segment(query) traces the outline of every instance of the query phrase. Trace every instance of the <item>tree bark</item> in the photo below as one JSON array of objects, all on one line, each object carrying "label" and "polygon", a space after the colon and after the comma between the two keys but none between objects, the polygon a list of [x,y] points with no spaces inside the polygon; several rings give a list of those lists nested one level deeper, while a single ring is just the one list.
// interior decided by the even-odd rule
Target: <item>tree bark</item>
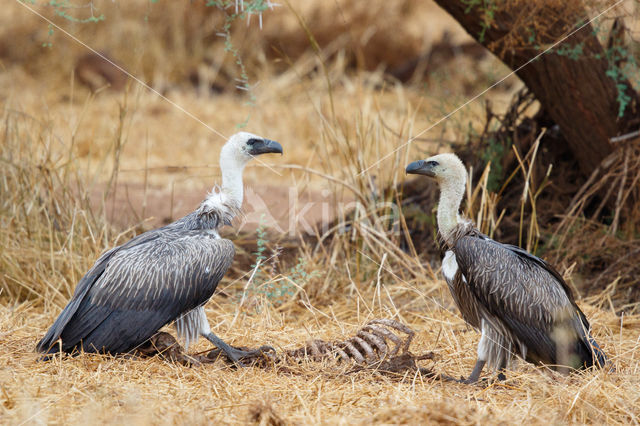
[{"label": "tree bark", "polygon": [[[605,51],[595,35],[593,26],[588,24],[553,49],[526,65],[525,64],[548,47],[582,25],[589,18],[581,2],[553,0],[528,1],[512,0],[475,3],[471,1],[447,0],[434,0],[461,24],[468,33],[514,70],[536,97],[555,123],[559,125],[583,174],[589,175],[601,161],[614,150],[610,138],[630,130],[631,126],[637,126],[636,119],[638,115],[638,95],[626,79],[620,76],[616,81],[606,74],[614,65],[606,58]],[[630,98],[621,117],[618,99],[621,93]]]}]

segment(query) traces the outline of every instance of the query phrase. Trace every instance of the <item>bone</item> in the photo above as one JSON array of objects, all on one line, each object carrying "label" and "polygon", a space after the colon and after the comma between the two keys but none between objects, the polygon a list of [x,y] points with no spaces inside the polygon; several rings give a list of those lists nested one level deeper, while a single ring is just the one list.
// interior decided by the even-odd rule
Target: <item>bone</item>
[{"label": "bone", "polygon": [[409,328],[405,325],[395,320],[383,318],[384,319],[377,319],[373,320],[368,324],[378,324],[386,326],[403,332],[409,335],[415,335],[414,331]]},{"label": "bone", "polygon": [[352,356],[352,357],[356,362],[360,364],[364,364],[365,363],[365,359],[355,346],[349,341],[345,341],[343,344]]},{"label": "bone", "polygon": [[405,325],[395,320],[382,318],[384,319],[377,319],[370,322],[369,324],[377,324],[384,325],[388,327],[393,328],[402,332],[406,333],[408,336],[404,343],[403,348],[403,352],[409,351],[408,350],[411,342],[415,334],[416,333]]},{"label": "bone", "polygon": [[341,360],[345,362],[349,362],[351,359],[346,352],[342,349],[338,347],[333,347],[333,350],[340,356]]},{"label": "bone", "polygon": [[378,359],[372,347],[363,339],[360,337],[356,336],[351,339],[351,341],[356,343],[364,350],[366,359],[370,361]]},{"label": "bone", "polygon": [[[318,362],[324,359],[333,359],[339,362],[354,362],[363,366],[376,364],[380,361],[389,360],[395,357],[402,348],[402,356],[408,355],[414,357],[408,352],[414,333],[411,329],[395,320],[387,319],[378,319],[370,322],[357,331],[356,335],[346,340],[329,342],[319,339],[312,339],[307,341],[304,347],[284,351],[287,356],[296,359],[308,358]],[[402,338],[393,331],[405,333],[406,337]]]},{"label": "bone", "polygon": [[326,351],[324,350],[326,345],[324,341],[314,339],[309,342],[308,347],[310,348],[312,357],[315,359],[321,359],[323,355],[325,355]]},{"label": "bone", "polygon": [[377,335],[363,330],[362,328],[356,335],[362,338],[373,346],[375,346],[377,350],[379,359],[386,356],[389,350],[389,349],[384,340],[384,339]]},{"label": "bone", "polygon": [[394,349],[390,353],[393,357],[399,350],[403,343],[402,339],[390,331],[383,327],[373,324],[369,324],[362,329],[368,331],[384,339],[387,339],[393,342],[395,345]]}]

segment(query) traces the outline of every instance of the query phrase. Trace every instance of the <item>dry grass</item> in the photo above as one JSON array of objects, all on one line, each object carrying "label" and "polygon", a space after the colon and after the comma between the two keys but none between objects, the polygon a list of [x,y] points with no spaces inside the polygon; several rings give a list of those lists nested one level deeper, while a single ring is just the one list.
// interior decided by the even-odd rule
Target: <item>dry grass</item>
[{"label": "dry grass", "polygon": [[[640,422],[638,315],[617,317],[603,298],[580,302],[594,326],[594,335],[617,366],[616,372],[590,371],[564,376],[523,364],[503,383],[482,387],[440,382],[417,375],[393,378],[368,370],[347,374],[349,366],[308,362],[277,368],[235,370],[222,362],[191,369],[154,358],[142,360],[89,355],[38,363],[32,349],[72,294],[78,280],[102,251],[146,228],[148,216],[174,216],[195,206],[180,204],[188,193],[203,194],[218,174],[217,156],[222,140],[163,101],[133,86],[126,93],[101,92],[94,96],[71,83],[71,65],[81,50],[56,33],[51,51],[36,46],[46,39],[46,27],[15,4],[0,12],[11,25],[1,31],[38,41],[23,47],[0,44],[1,74],[0,179],[0,422],[4,424],[47,423],[156,423],[361,424],[380,423],[608,423],[631,424]],[[467,375],[474,364],[478,334],[463,324],[436,269],[438,260],[421,257],[411,244],[398,249],[409,233],[403,215],[382,202],[400,203],[400,189],[406,162],[449,147],[448,141],[464,140],[470,126],[481,132],[482,105],[476,104],[405,149],[393,150],[462,100],[457,89],[461,61],[452,63],[449,78],[428,86],[430,91],[390,83],[364,62],[351,69],[348,54],[368,52],[363,36],[375,30],[375,13],[383,2],[373,2],[370,10],[344,9],[345,20],[358,18],[349,39],[290,55],[287,68],[272,60],[263,44],[245,55],[257,85],[252,103],[232,92],[203,97],[181,80],[191,65],[209,55],[202,31],[215,16],[204,15],[192,22],[189,8],[175,2],[149,11],[149,27],[140,25],[148,4],[124,5],[94,31],[74,24],[70,27],[151,81],[166,82],[170,98],[222,133],[232,134],[235,124],[247,121],[249,130],[283,142],[285,158],[246,171],[247,185],[264,190],[266,204],[277,203],[267,185],[295,187],[299,193],[327,190],[334,202],[358,200],[362,207],[335,224],[335,229],[316,229],[316,244],[296,238],[294,261],[272,260],[250,284],[243,275],[256,257],[241,252],[233,272],[219,285],[223,291],[206,306],[214,331],[233,344],[251,346],[269,343],[281,351],[302,346],[310,337],[331,340],[347,337],[372,318],[395,317],[418,331],[411,350],[415,353],[434,351],[435,359],[423,365],[454,376]],[[280,30],[300,46],[309,41],[298,20],[313,18],[308,30],[331,34],[332,6],[292,4],[299,17],[284,7],[266,19],[261,39],[274,40]],[[411,38],[419,52],[439,36],[419,23],[438,11],[409,1],[387,11],[391,21],[417,17],[396,35]],[[469,214],[482,219],[488,233],[501,222],[482,178],[477,191],[470,193]],[[143,187],[143,197],[115,209],[109,200],[133,186]],[[147,196],[154,189],[164,194],[155,212],[145,210]],[[274,300],[268,292],[286,285],[295,293]],[[136,213],[118,227],[108,217]],[[430,19],[435,29],[444,22],[436,15]],[[279,236],[269,235],[269,247],[275,246]],[[390,158],[368,169],[376,160],[388,154]],[[192,351],[209,348],[202,341]],[[524,234],[533,241],[536,228]],[[525,155],[523,171],[531,168]],[[534,187],[524,195],[535,197]],[[496,103],[505,95],[493,94]],[[169,51],[172,61],[162,61]]]},{"label": "dry grass", "polygon": [[[640,397],[638,390],[637,328],[640,323],[639,317],[624,318],[623,324],[614,315],[585,306],[586,313],[595,325],[596,337],[616,363],[617,372],[586,372],[567,377],[526,365],[511,373],[507,382],[486,388],[446,383],[411,375],[394,379],[367,370],[345,375],[346,367],[311,362],[288,366],[288,371],[251,368],[235,370],[221,362],[197,368],[189,368],[156,359],[136,360],[87,355],[45,363],[38,363],[32,350],[38,336],[53,320],[55,313],[43,314],[39,308],[24,304],[2,308],[0,323],[2,403],[3,423],[21,424],[25,422],[80,423],[90,416],[98,422],[181,423],[204,423],[208,422],[247,423],[259,413],[270,410],[287,424],[386,423],[514,423],[525,419],[534,424],[560,423],[631,424],[637,422]],[[259,315],[241,315],[230,330],[229,325],[236,313],[237,304],[217,300],[209,306],[208,314],[218,327],[216,331],[232,342],[254,345],[270,342],[280,350],[296,347],[310,337],[334,338],[348,335],[369,318],[396,310],[385,297],[381,310],[365,311],[363,305],[372,303],[371,292],[360,300],[344,297],[324,309],[292,307],[283,311],[265,310]],[[421,301],[402,308],[402,318],[419,332],[413,345],[413,352],[435,351],[436,359],[425,366],[454,375],[467,375],[473,364],[478,335],[467,328],[457,315],[434,304]],[[413,299],[413,293],[398,283],[388,286],[395,306],[401,299]],[[207,349],[202,342],[196,349]]]}]

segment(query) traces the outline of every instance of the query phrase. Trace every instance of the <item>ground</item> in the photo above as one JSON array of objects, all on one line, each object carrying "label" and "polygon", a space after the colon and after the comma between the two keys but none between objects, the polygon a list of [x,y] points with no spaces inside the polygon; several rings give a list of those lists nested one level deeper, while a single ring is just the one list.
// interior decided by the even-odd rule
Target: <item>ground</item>
[{"label": "ground", "polygon": [[[483,127],[484,105],[478,99],[433,127],[436,122],[510,72],[492,57],[453,55],[426,76],[403,83],[385,76],[376,61],[398,61],[394,51],[382,43],[403,40],[402,55],[423,55],[447,33],[457,46],[470,40],[441,10],[426,1],[372,2],[362,9],[347,2],[295,2],[264,14],[262,31],[256,16],[233,27],[234,40],[249,70],[250,95],[230,88],[212,92],[191,85],[189,71],[226,55],[227,72],[239,74],[234,58],[215,37],[216,16],[197,2],[190,4],[95,2],[107,19],[91,27],[59,16],[54,21],[100,51],[106,51],[181,108],[134,83],[122,91],[105,89],[93,94],[73,77],[74,65],[87,50],[24,8],[31,2],[9,4],[0,14],[0,104],[2,108],[0,276],[0,424],[150,423],[155,424],[432,424],[514,424],[632,424],[640,422],[640,315],[617,317],[605,294],[578,300],[592,324],[594,336],[615,365],[615,370],[586,371],[565,376],[520,362],[508,373],[506,382],[494,383],[492,372],[485,371],[486,382],[476,387],[442,381],[411,371],[391,377],[371,369],[354,371],[354,365],[312,360],[238,369],[222,362],[191,367],[160,359],[82,355],[41,362],[33,349],[74,292],[76,282],[102,252],[137,233],[171,221],[194,209],[219,178],[218,154],[224,138],[241,128],[282,143],[284,156],[271,156],[245,170],[245,217],[223,232],[240,248],[235,265],[205,308],[213,330],[231,344],[244,346],[273,345],[279,353],[304,346],[309,339],[344,340],[373,318],[395,318],[417,332],[410,350],[416,355],[432,352],[434,357],[418,364],[434,372],[458,377],[470,374],[480,336],[460,318],[439,271],[439,259],[416,254],[385,226],[385,219],[402,217],[395,203],[401,193],[385,194],[385,189],[405,182],[404,167],[411,161],[456,148]],[[496,108],[504,107],[522,83],[513,77],[487,94]],[[300,18],[320,43],[323,51],[315,54]],[[211,349],[204,339],[189,349],[190,353]],[[37,10],[52,18],[56,9],[40,6]],[[348,54],[353,44],[360,46],[361,56]],[[571,266],[561,270],[571,279]]]},{"label": "ground", "polygon": [[[616,372],[592,371],[565,376],[521,363],[505,382],[473,386],[440,381],[411,372],[393,377],[370,371],[347,373],[354,366],[309,361],[277,367],[234,369],[222,361],[197,367],[186,367],[156,358],[144,359],[114,358],[90,355],[39,362],[32,351],[37,339],[54,318],[27,304],[2,308],[0,319],[1,370],[3,422],[68,424],[86,422],[87,416],[104,423],[158,423],[201,424],[216,421],[232,424],[258,422],[263,418],[281,419],[282,423],[263,424],[414,424],[437,423],[466,424],[513,424],[525,418],[533,424],[592,423],[630,424],[638,418],[638,391],[637,329],[640,324],[637,318],[621,323],[614,315],[585,306],[585,311],[592,321],[596,338],[616,364]],[[336,339],[348,336],[373,317],[396,316],[418,332],[410,350],[416,354],[434,351],[434,360],[420,361],[420,365],[438,372],[458,376],[468,374],[473,366],[478,333],[468,328],[453,309],[425,308],[423,302],[411,303],[399,312],[393,312],[390,300],[382,301],[383,308],[370,312],[362,307],[376,302],[368,300],[345,302],[336,302],[325,308],[290,307],[281,311],[273,309],[237,315],[237,304],[219,297],[209,305],[207,312],[218,333],[232,343],[252,346],[269,343],[279,351],[298,347],[310,338]],[[411,290],[401,284],[388,289],[394,300],[403,300]],[[205,350],[210,346],[203,340],[192,351]]]}]

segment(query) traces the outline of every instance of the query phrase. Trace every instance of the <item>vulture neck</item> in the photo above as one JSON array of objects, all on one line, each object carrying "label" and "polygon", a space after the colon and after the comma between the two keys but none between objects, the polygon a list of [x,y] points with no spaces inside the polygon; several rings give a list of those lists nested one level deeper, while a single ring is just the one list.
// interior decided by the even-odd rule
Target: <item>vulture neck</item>
[{"label": "vulture neck", "polygon": [[246,162],[234,156],[233,151],[223,148],[220,158],[220,162],[222,177],[222,184],[220,188],[215,187],[209,194],[201,206],[199,212],[205,215],[216,212],[216,216],[223,218],[216,226],[225,223],[230,223],[241,209],[243,198],[243,173]]},{"label": "vulture neck", "polygon": [[437,219],[439,232],[448,244],[453,244],[452,238],[455,228],[461,223],[461,219],[458,213],[465,191],[465,182],[461,180],[443,180],[440,184],[440,196],[437,213]]},{"label": "vulture neck", "polygon": [[222,182],[221,191],[223,195],[223,200],[226,204],[230,204],[234,209],[240,209],[243,201],[243,173],[245,164],[229,163],[224,164],[221,158]]}]

